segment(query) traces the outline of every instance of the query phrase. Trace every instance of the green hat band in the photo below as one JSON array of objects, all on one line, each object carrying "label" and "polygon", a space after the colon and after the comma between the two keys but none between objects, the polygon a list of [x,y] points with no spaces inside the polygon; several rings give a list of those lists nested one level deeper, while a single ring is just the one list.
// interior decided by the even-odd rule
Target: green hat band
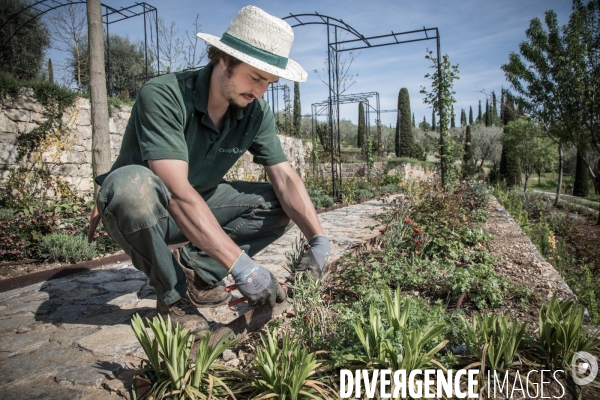
[{"label": "green hat band", "polygon": [[236,50],[264,62],[282,69],[286,68],[289,59],[286,57],[279,56],[256,47],[227,33],[224,33],[221,38],[221,42]]}]

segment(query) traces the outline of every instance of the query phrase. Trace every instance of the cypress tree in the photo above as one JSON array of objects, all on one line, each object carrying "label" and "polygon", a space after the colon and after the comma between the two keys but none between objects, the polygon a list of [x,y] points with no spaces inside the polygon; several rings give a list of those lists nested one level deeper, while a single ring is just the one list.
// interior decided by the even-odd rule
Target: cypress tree
[{"label": "cypress tree", "polygon": [[362,148],[365,146],[365,134],[366,130],[365,119],[364,106],[362,102],[360,102],[358,108],[358,122],[357,143],[357,147]]},{"label": "cypress tree", "polygon": [[486,101],[485,118],[485,126],[487,127],[491,126],[491,114],[489,104],[489,102],[487,98]]},{"label": "cypress tree", "polygon": [[436,122],[435,110],[432,110],[432,128],[431,126],[432,131],[436,131],[437,127]]},{"label": "cypress tree", "polygon": [[469,119],[468,123],[469,125],[473,125],[474,122],[473,117],[473,113],[472,106],[470,106],[469,115]]},{"label": "cypress tree", "polygon": [[455,120],[455,115],[453,105],[451,105],[451,128],[455,128],[456,127]]},{"label": "cypress tree", "polygon": [[409,92],[406,88],[401,88],[399,95],[398,107],[400,118],[400,135],[399,139],[400,151],[400,156],[407,157],[412,157],[412,150],[414,143],[411,124],[411,116]]},{"label": "cypress tree", "polygon": [[416,128],[415,117],[413,112],[412,117],[412,124],[413,128]]},{"label": "cypress tree", "polygon": [[301,108],[299,82],[294,82],[294,95],[293,118],[293,126],[294,136],[300,137],[301,127]]},{"label": "cypress tree", "polygon": [[501,92],[500,111],[500,122],[503,123],[504,119],[505,97],[504,99],[504,89],[502,89]]},{"label": "cypress tree", "polygon": [[53,69],[52,61],[49,57],[48,62],[48,81],[53,84],[54,84],[54,80]]},{"label": "cypress tree", "polygon": [[401,99],[402,95],[402,88],[399,92],[397,106],[397,117],[395,134],[394,139],[395,149],[395,153],[396,157],[400,157],[402,153],[401,145],[402,139],[401,135],[402,133],[401,129],[402,109]]},{"label": "cypress tree", "polygon": [[[521,181],[521,174],[520,161],[518,158],[511,154],[510,149],[503,145],[502,147],[499,171],[501,178],[505,180],[508,187],[516,186],[520,187]],[[510,111],[512,106],[510,102],[507,106],[505,114],[504,125],[507,125],[508,123],[517,119],[515,113]]]},{"label": "cypress tree", "polygon": [[481,101],[479,101],[479,106],[478,113],[477,122],[482,122],[483,120],[482,110],[481,105]]},{"label": "cypress tree", "polygon": [[497,122],[498,115],[497,111],[497,99],[495,93],[496,92],[492,92],[492,105],[491,109],[492,113],[490,120],[490,125],[495,125]]},{"label": "cypress tree", "polygon": [[469,124],[466,128],[464,149],[464,153],[462,163],[462,169],[464,178],[471,176],[475,173],[474,168],[473,155],[472,144],[471,127]]},{"label": "cypress tree", "polygon": [[466,114],[464,109],[461,109],[461,121],[460,119],[461,126],[466,126],[467,124]]},{"label": "cypress tree", "polygon": [[589,186],[588,169],[584,160],[586,155],[585,150],[577,148],[577,156],[575,173],[575,177],[573,189],[573,196],[586,197],[589,193]]}]

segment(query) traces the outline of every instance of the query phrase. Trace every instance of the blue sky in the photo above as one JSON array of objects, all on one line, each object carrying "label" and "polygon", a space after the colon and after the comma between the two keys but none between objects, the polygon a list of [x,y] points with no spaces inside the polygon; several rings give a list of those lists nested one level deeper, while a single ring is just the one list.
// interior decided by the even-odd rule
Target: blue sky
[{"label": "blue sky", "polygon": [[[510,51],[518,52],[518,44],[525,39],[525,31],[533,17],[543,18],[545,11],[552,9],[557,13],[560,25],[567,23],[572,0],[402,0],[292,1],[254,0],[251,4],[279,17],[295,14],[315,12],[342,20],[367,37],[423,28],[439,28],[441,40],[441,52],[448,55],[452,63],[459,65],[460,79],[455,84],[456,98],[455,111],[458,116],[462,107],[467,112],[470,105],[476,115],[478,102],[493,90],[499,95],[502,86],[508,86],[500,66],[508,61]],[[430,122],[432,110],[423,103],[423,96],[419,92],[421,86],[430,86],[430,82],[423,77],[429,70],[430,62],[424,58],[427,47],[435,51],[435,40],[362,50],[352,65],[351,73],[357,74],[357,83],[346,93],[379,92],[382,110],[395,108],[399,89],[406,86],[410,94],[412,110],[418,122],[425,116]],[[168,21],[176,21],[181,34],[190,29],[197,13],[203,32],[221,36],[238,10],[250,3],[243,1],[145,0],[158,9],[158,15]],[[327,45],[325,26],[314,25],[295,28],[295,40],[290,57],[299,62],[309,74],[308,82],[301,84],[302,111],[309,114],[312,103],[323,101],[327,98],[327,88],[312,70],[324,68]],[[133,39],[143,38],[143,19],[139,17],[110,25],[111,33],[126,35]],[[341,106],[341,116],[357,121],[357,104]],[[116,8],[131,5],[134,1],[103,0],[104,3]],[[382,114],[383,124],[395,123],[395,113]],[[56,53],[51,57],[61,57]]]}]

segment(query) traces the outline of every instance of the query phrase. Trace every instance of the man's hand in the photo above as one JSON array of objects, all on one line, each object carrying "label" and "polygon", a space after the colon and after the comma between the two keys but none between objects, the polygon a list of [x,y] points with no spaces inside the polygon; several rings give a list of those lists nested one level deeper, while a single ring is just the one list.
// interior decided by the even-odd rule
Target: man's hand
[{"label": "man's hand", "polygon": [[279,303],[284,301],[287,296],[271,272],[255,263],[244,251],[231,268],[230,272],[240,293],[245,297],[251,307],[258,307],[267,304],[274,308],[276,302]]},{"label": "man's hand", "polygon": [[326,265],[330,251],[329,238],[320,235],[313,238],[309,241],[310,248],[301,258],[296,268],[296,271],[308,271],[312,276],[316,280],[321,278],[324,266]]},{"label": "man's hand", "polygon": [[97,206],[95,204],[90,218],[88,233],[88,243],[92,243],[96,229],[100,221],[100,217]]}]

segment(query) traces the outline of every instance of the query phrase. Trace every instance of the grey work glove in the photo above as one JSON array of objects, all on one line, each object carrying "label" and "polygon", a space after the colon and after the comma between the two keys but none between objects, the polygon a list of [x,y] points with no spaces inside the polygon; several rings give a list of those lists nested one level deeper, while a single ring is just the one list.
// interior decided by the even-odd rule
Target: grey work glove
[{"label": "grey work glove", "polygon": [[324,266],[326,265],[330,250],[329,239],[324,236],[316,236],[309,241],[310,248],[301,258],[296,268],[296,271],[308,271],[316,281],[321,278]]},{"label": "grey work glove", "polygon": [[276,302],[280,303],[285,300],[286,294],[271,272],[255,263],[244,251],[229,271],[232,276],[238,289],[247,301],[250,307],[257,307],[269,304],[273,308]]}]

